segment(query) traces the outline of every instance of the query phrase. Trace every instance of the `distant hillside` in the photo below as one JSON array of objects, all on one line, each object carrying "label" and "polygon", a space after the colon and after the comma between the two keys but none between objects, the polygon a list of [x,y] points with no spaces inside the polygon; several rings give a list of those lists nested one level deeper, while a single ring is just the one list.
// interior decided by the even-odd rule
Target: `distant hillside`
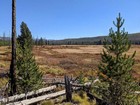
[{"label": "distant hillside", "polygon": [[[106,38],[107,40],[108,36],[99,36],[97,37],[92,37],[78,38],[69,39],[59,40],[49,40],[48,43],[50,45],[92,45],[97,44],[95,45],[100,44],[102,44],[103,40]],[[128,35],[129,39],[132,43],[133,44],[140,44],[140,33],[133,33],[135,34],[130,34]]]},{"label": "distant hillside", "polygon": [[7,41],[11,39],[8,37],[1,37],[0,35],[0,40],[4,40]]},{"label": "distant hillside", "polygon": [[[60,40],[49,40],[41,39],[43,40],[37,39],[34,40],[35,44],[37,43],[37,45],[40,45],[39,43],[41,42],[39,41],[44,41],[41,43],[43,43],[42,45],[46,44],[51,45],[99,45],[103,44],[104,39],[108,39],[110,37],[106,36],[99,36],[95,37],[91,37],[77,38],[68,39]],[[140,44],[140,33],[132,33],[134,34],[129,34],[128,36],[129,40],[133,43],[131,44]],[[6,45],[8,44],[9,46],[10,40],[9,42],[10,38],[8,37],[0,37],[0,45],[3,45],[3,41],[6,41],[7,44],[4,44]]]},{"label": "distant hillside", "polygon": [[129,40],[133,41],[131,42],[136,41],[140,41],[140,33],[135,33],[133,34],[129,34]]}]

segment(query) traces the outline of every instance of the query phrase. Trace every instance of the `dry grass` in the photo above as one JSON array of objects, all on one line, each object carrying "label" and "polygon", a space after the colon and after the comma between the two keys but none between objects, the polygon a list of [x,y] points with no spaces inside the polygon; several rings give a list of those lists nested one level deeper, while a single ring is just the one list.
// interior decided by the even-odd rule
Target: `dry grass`
[{"label": "dry grass", "polygon": [[[76,76],[82,73],[83,73],[83,76],[89,76],[91,75],[96,77],[98,74],[97,69],[98,71],[98,65],[101,59],[100,53],[102,52],[103,46],[96,45],[84,46],[80,46],[76,45],[78,46],[50,46],[38,47],[34,47],[33,52],[35,56],[36,61],[38,64],[40,69],[43,73],[45,75],[58,76],[62,76],[65,74]],[[11,54],[10,53],[11,49],[8,47],[0,47],[0,73],[4,73],[9,71],[8,70],[10,65]],[[135,64],[133,68],[133,74],[140,82],[140,46],[136,45],[134,46],[132,46],[130,50],[126,53],[129,55],[132,55],[135,50],[137,52],[135,58]],[[82,99],[79,95],[74,95],[74,99],[73,100],[77,101],[83,105],[87,104],[86,105],[90,104],[91,105],[87,100],[87,98]],[[7,82],[7,79],[5,78],[0,78],[0,87],[4,86]],[[51,105],[55,104],[51,101],[46,101],[41,104],[43,105]],[[88,78],[84,78],[84,81],[88,80],[86,79]],[[94,103],[96,102],[91,102]]]},{"label": "dry grass", "polygon": [[[77,71],[83,71],[87,74],[90,74],[92,70],[93,72],[99,68],[97,67],[101,59],[100,54],[102,52],[103,46],[97,45],[82,46],[78,45],[72,46],[66,46],[62,45],[64,46],[45,46],[41,48],[34,48],[34,53],[36,58],[39,65],[46,65],[51,67],[52,68],[59,67],[59,69],[65,70],[67,74],[71,74],[76,75],[80,72]],[[139,79],[140,77],[140,69],[139,71],[140,65],[140,46],[136,45],[132,46],[130,50],[129,50],[127,54],[130,55],[132,55],[134,51],[137,51],[135,58],[135,66],[133,67],[134,71],[133,73],[136,78]]]},{"label": "dry grass", "polygon": [[10,49],[12,48],[5,46],[7,47],[3,46],[5,47],[1,46],[0,49],[0,73],[8,72],[6,71],[9,69],[11,56]]},{"label": "dry grass", "polygon": [[49,74],[53,75],[54,76],[60,75],[60,76],[64,75],[66,71],[63,69],[59,67],[51,67],[44,65],[40,65],[40,67],[39,65],[40,69],[44,75]]},{"label": "dry grass", "polygon": [[[59,53],[65,53],[63,54],[68,53],[73,53],[82,54],[86,53],[93,54],[97,54],[101,52],[103,48],[102,46],[93,45],[91,46],[79,46],[71,48],[72,47],[68,46],[65,48],[57,48],[52,50],[55,51]],[[69,47],[70,47],[70,48],[69,49]]]},{"label": "dry grass", "polygon": [[6,78],[0,78],[0,88],[1,88],[7,84],[8,83],[8,79]]},{"label": "dry grass", "polygon": [[[47,74],[60,75],[67,74],[71,75],[76,75],[80,72],[77,71],[83,71],[87,74],[90,74],[92,70],[93,71],[98,70],[98,65],[101,59],[100,53],[102,52],[103,46],[97,45],[91,45],[83,46],[79,45],[67,46],[62,45],[64,46],[52,46],[34,47],[33,52],[35,56],[36,61],[39,65],[40,69],[44,74],[49,73]],[[8,47],[0,47],[0,72],[4,72],[8,70],[9,69],[10,61],[10,48]],[[140,46],[136,45],[135,45],[131,47],[127,54],[130,55],[132,55],[135,50],[137,52],[135,58],[135,66],[133,67],[134,71],[133,72],[134,76],[138,79],[140,79],[140,69],[139,71],[140,65]]]}]

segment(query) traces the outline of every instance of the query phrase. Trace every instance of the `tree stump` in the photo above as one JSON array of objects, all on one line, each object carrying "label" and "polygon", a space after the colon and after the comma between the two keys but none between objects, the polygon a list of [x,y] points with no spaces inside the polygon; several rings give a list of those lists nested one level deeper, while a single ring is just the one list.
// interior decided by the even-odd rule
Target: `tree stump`
[{"label": "tree stump", "polygon": [[64,77],[65,83],[66,96],[66,100],[67,102],[71,102],[72,100],[72,89],[69,78],[67,78],[69,77],[65,75]]}]

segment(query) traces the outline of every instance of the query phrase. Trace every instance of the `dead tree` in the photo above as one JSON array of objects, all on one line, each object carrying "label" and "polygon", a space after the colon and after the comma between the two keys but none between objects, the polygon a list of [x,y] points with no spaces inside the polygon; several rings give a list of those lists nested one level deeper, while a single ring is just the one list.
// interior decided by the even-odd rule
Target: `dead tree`
[{"label": "dead tree", "polygon": [[16,68],[16,0],[12,0],[12,56],[10,68],[10,82],[11,86],[10,91],[10,95],[14,95],[16,92],[16,76],[15,72]]},{"label": "dead tree", "polygon": [[67,78],[69,77],[65,75],[64,77],[65,81],[65,85],[66,95],[66,100],[67,102],[71,102],[72,100],[72,89],[69,78]]}]

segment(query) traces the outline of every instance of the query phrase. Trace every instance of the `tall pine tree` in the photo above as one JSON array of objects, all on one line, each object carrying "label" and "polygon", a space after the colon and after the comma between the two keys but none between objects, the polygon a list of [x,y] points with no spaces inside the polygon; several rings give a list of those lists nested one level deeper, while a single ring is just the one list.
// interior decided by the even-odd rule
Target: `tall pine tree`
[{"label": "tall pine tree", "polygon": [[134,61],[135,51],[132,56],[129,56],[124,53],[130,49],[131,45],[130,42],[128,39],[128,33],[123,29],[122,31],[121,28],[124,23],[124,18],[123,21],[119,13],[119,16],[116,18],[117,22],[116,24],[113,20],[113,23],[117,29],[118,30],[114,32],[112,28],[111,27],[109,35],[110,39],[111,40],[105,40],[104,44],[104,48],[103,52],[101,56],[102,58],[102,62],[99,66],[99,69],[102,75],[100,75],[100,79],[102,84],[106,84],[104,86],[102,85],[98,90],[101,95],[103,100],[105,101],[110,105],[138,105],[137,102],[136,97],[137,99],[137,95],[134,94],[138,86],[133,77],[132,76],[132,66],[134,65]]},{"label": "tall pine tree", "polygon": [[33,41],[31,33],[29,29],[26,24],[27,23],[22,22],[20,28],[22,29],[20,30],[21,34],[20,37],[19,35],[17,39],[18,41],[18,42],[23,49],[26,42],[26,47],[28,47],[28,49],[32,49]]},{"label": "tall pine tree", "polygon": [[39,68],[32,53],[32,36],[30,31],[27,26],[24,22],[22,22],[21,27],[21,34],[22,35],[18,36],[17,41],[18,44],[16,45],[18,46],[17,51],[17,74],[18,78],[17,82],[20,92],[28,93],[26,92],[30,91],[35,90],[41,87],[42,85],[42,74],[39,70]]}]

